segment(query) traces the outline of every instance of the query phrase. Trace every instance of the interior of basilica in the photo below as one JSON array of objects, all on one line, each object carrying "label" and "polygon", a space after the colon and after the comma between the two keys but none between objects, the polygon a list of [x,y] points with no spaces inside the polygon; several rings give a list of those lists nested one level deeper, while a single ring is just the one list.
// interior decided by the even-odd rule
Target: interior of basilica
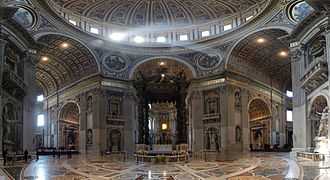
[{"label": "interior of basilica", "polygon": [[330,0],[107,0],[0,0],[0,179],[9,180],[211,180],[219,179],[230,180],[330,180],[330,135],[329,131],[330,77]]}]

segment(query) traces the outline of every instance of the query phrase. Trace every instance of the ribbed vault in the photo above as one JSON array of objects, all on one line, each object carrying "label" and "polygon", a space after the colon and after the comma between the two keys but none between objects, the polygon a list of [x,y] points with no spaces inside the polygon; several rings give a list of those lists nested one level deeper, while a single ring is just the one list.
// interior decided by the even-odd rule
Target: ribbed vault
[{"label": "ribbed vault", "polygon": [[89,50],[83,45],[77,41],[70,38],[58,35],[45,35],[39,39],[39,43],[43,44],[43,48],[39,50],[39,55],[40,61],[37,66],[37,70],[36,74],[39,85],[43,88],[45,94],[49,95],[59,89],[89,75],[93,74],[98,72],[98,68],[97,61]]}]

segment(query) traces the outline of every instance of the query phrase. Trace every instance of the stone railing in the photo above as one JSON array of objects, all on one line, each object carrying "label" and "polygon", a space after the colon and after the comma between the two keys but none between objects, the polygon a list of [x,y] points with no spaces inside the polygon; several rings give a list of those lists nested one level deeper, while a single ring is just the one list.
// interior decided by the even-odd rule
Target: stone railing
[{"label": "stone railing", "polygon": [[316,69],[317,69],[321,66],[327,66],[327,62],[325,57],[319,57],[321,58],[317,58],[314,60],[309,64],[307,66],[305,70],[305,72],[303,76],[303,79],[310,74]]},{"label": "stone railing", "polygon": [[325,58],[318,58],[316,59],[308,65],[303,76],[301,77],[302,85],[307,92],[311,92],[312,91],[316,88],[323,84],[323,83],[327,81],[328,77],[328,65]]}]

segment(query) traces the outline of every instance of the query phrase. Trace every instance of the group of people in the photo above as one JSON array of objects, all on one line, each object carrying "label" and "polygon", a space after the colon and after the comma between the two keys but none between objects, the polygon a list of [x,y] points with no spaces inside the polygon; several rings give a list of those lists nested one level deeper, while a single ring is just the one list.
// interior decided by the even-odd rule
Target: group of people
[{"label": "group of people", "polygon": [[[17,153],[13,154],[13,156],[9,155],[8,149],[4,149],[2,154],[3,156],[3,166],[6,166],[9,159],[13,161],[17,159]],[[60,159],[62,151],[59,149],[53,149],[51,154],[55,160],[56,156]],[[30,155],[28,150],[25,150],[24,153],[24,162],[27,163],[29,159]],[[41,153],[40,149],[37,149],[36,152],[36,161],[38,161]],[[68,158],[71,159],[72,157],[72,151],[70,150],[66,152]]]},{"label": "group of people", "polygon": [[[3,152],[3,165],[6,166],[7,164],[7,162],[10,156],[8,154],[8,149],[5,149]],[[29,154],[28,150],[25,150],[24,153],[24,159],[25,163],[27,163],[29,158]],[[13,160],[15,160],[17,156],[16,155],[15,153],[14,156],[10,157],[13,158],[15,159]]]}]

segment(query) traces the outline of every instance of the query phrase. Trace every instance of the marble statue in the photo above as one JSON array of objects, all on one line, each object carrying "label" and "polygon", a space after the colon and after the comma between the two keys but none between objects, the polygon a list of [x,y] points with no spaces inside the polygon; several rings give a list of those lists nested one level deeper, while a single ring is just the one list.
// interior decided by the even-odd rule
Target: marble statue
[{"label": "marble statue", "polygon": [[319,127],[318,130],[318,135],[316,136],[321,137],[327,137],[328,135],[328,114],[329,108],[327,107],[323,110],[322,115],[320,121]]},{"label": "marble statue", "polygon": [[93,133],[92,129],[88,129],[87,132],[87,144],[93,144]]},{"label": "marble statue", "polygon": [[317,137],[314,138],[315,146],[316,146],[314,150],[315,153],[325,154],[329,154],[328,146],[329,142],[328,135],[328,117],[329,109],[330,108],[326,107],[321,114],[320,124],[319,125]]}]

